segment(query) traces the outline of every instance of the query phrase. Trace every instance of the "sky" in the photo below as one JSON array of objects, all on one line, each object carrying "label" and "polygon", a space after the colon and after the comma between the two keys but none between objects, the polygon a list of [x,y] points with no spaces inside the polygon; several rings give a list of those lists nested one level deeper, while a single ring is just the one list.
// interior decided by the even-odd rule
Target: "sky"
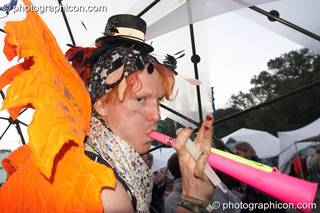
[{"label": "sky", "polygon": [[[212,111],[211,104],[210,87],[214,87],[215,101],[215,107],[220,108],[227,107],[230,98],[232,94],[236,94],[240,91],[247,92],[250,87],[250,79],[262,71],[267,69],[267,62],[272,59],[292,50],[296,50],[302,48],[301,44],[276,33],[253,20],[249,19],[243,15],[248,9],[221,14],[194,24],[197,54],[201,56],[201,61],[198,65],[200,80],[202,81],[201,90],[201,94],[203,109],[204,113]],[[153,45],[157,51],[156,54],[163,56],[167,53],[173,54],[181,50],[185,50],[186,56],[178,60],[177,95],[175,103],[168,103],[168,105],[198,121],[195,87],[185,82],[185,79],[194,78],[193,69],[193,64],[189,61],[192,54],[190,36],[188,27],[182,27],[164,35],[151,39]],[[118,13],[123,13],[127,11],[138,11],[143,1],[133,0],[129,1],[107,0],[98,0],[90,2],[91,5],[107,5],[108,11],[103,13],[67,13],[68,18],[77,44],[87,46],[94,44],[94,39],[102,35],[107,18],[112,15]],[[71,43],[64,22],[60,13],[47,13],[40,14],[44,19],[56,37],[60,46],[64,51],[67,49],[66,44]],[[1,52],[0,57],[0,74],[11,65],[16,63],[16,61],[8,63]],[[0,19],[0,27],[3,27],[4,21],[15,19],[21,19],[23,16],[22,12],[13,14],[4,19]],[[40,5],[56,5],[57,1],[49,0],[35,0],[34,2]],[[88,1],[80,0],[76,2],[69,0],[63,0],[64,5],[69,4],[88,5]],[[10,133],[6,140],[18,140],[12,136],[15,131],[14,127],[9,128]],[[0,120],[0,135],[7,126],[6,121]],[[30,122],[32,113],[26,113],[24,120],[26,122]],[[171,1],[171,3],[182,4],[181,0]],[[85,24],[88,30],[86,31],[82,25],[81,20]],[[4,40],[4,34],[0,33],[0,40]],[[6,116],[5,112],[0,112],[0,116]],[[163,112],[164,116],[168,116],[168,112]],[[2,50],[3,42],[0,42],[0,47]],[[0,140],[0,149],[3,143]],[[144,16],[148,19],[148,13]],[[189,124],[182,121],[180,121],[186,125]],[[149,24],[155,20],[151,20]],[[147,2],[153,2],[149,0]]]},{"label": "sky", "polygon": [[[209,64],[210,72],[210,83],[215,89],[216,108],[226,107],[228,99],[233,94],[237,94],[240,90],[247,92],[251,87],[250,81],[253,76],[258,74],[262,71],[267,69],[267,62],[272,59],[292,50],[300,49],[302,46],[268,30],[257,24],[241,16],[234,13],[230,13],[209,19],[207,24],[214,26],[216,28],[209,28],[208,32],[210,36],[209,45],[210,45],[208,61],[214,62]],[[227,41],[225,42],[218,42],[220,41]]]}]

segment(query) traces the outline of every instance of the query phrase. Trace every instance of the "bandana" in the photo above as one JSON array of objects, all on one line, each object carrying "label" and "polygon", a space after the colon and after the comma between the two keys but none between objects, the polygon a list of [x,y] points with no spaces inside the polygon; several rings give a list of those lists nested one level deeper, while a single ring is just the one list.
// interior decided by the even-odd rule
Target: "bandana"
[{"label": "bandana", "polygon": [[[120,85],[124,87],[123,90],[124,91],[126,87],[124,77],[126,77],[133,73],[134,71],[143,69],[145,64],[150,63],[156,63],[156,59],[152,56],[150,54],[144,53],[136,49],[131,48],[117,47],[106,52],[99,57],[98,61],[94,64],[91,75],[88,89],[93,103],[97,100],[103,95],[111,90],[114,84],[121,82]],[[119,94],[121,98],[123,94]],[[152,70],[149,67],[148,70]]]},{"label": "bandana", "polygon": [[[125,78],[134,72],[138,70],[142,70],[147,63],[148,65],[147,69],[149,73],[153,72],[155,63],[160,63],[155,57],[143,50],[138,48],[134,45],[129,46],[121,46],[113,47],[104,51],[102,50],[97,51],[91,59],[90,64],[93,64],[88,88],[93,103],[99,99],[102,96],[108,92],[119,82],[119,99],[122,100],[124,93],[126,89],[126,83]],[[176,59],[185,56],[179,52],[180,56],[176,58],[170,55],[166,55],[162,63],[164,65],[171,71],[175,74],[177,74],[175,71],[177,62]]]},{"label": "bandana", "polygon": [[[149,212],[149,207],[151,200],[152,186],[152,178],[151,171],[145,162],[135,150],[125,141],[119,137],[113,134],[102,119],[94,115],[91,120],[90,133],[85,144],[85,150],[88,151],[93,152],[100,156],[111,165],[114,170],[129,187],[130,191],[137,200],[137,204],[136,208],[138,212]],[[128,193],[130,198],[130,193]]]}]

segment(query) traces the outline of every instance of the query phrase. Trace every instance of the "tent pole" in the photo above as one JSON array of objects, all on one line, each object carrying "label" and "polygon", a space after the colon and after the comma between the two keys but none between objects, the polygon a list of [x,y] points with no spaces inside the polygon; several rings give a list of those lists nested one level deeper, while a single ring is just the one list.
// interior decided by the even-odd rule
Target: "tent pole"
[{"label": "tent pole", "polygon": [[[199,63],[201,58],[200,57],[196,52],[195,38],[194,34],[194,30],[192,22],[192,15],[191,11],[190,4],[188,4],[188,8],[189,26],[190,38],[191,42],[192,52],[191,60],[194,66],[194,71],[195,79],[199,80],[198,68],[197,64]],[[201,101],[200,85],[196,85],[196,89],[198,106],[199,117],[199,121],[201,121],[203,117]],[[188,2],[189,0],[185,1]]]},{"label": "tent pole", "polygon": [[[174,114],[182,118],[198,127],[197,129],[199,129],[200,123],[197,122],[192,119],[187,117],[180,113],[162,104],[160,104],[161,107]],[[221,146],[223,148],[227,151],[231,153],[233,153],[233,151],[226,146],[225,145],[223,141],[219,138],[216,136],[214,135],[212,136],[217,145]],[[160,145],[159,145],[158,149],[159,148],[164,147]],[[152,150],[152,151],[158,148],[156,147]]]},{"label": "tent pole", "polygon": [[[7,120],[9,123],[8,127],[5,130],[2,134],[0,138],[0,140],[1,140],[9,128],[12,124],[15,124],[17,131],[21,139],[23,145],[26,144],[21,130],[20,125],[19,123],[24,124],[22,125],[28,126],[27,124],[18,120],[19,119],[13,120],[11,117],[7,118],[0,117],[0,119]],[[5,99],[5,95],[3,91],[1,90],[0,89],[0,94],[3,100]],[[26,109],[24,110],[18,114],[21,115]]]},{"label": "tent pole", "polygon": [[158,3],[160,2],[160,0],[156,0],[154,1],[149,5],[142,11],[136,16],[140,17],[146,13],[147,12]]},{"label": "tent pole", "polygon": [[14,121],[17,131],[21,139],[22,144],[25,145],[26,143],[23,135],[21,130],[20,125],[18,120],[17,120],[15,121]]},{"label": "tent pole", "polygon": [[60,6],[63,17],[64,20],[68,31],[70,37],[72,42],[73,46],[77,46],[76,45],[71,29],[66,15],[65,12],[64,8],[62,4],[62,0],[58,0],[59,6]]},{"label": "tent pole", "polygon": [[172,109],[162,104],[160,104],[160,108],[161,107],[174,114],[177,115],[187,121],[193,124],[198,127],[199,126],[199,122],[195,121],[192,119]]},{"label": "tent pole", "polygon": [[218,124],[246,113],[250,112],[254,110],[259,109],[278,101],[294,95],[305,91],[314,87],[320,86],[320,81],[316,81],[316,82],[306,85],[291,91],[278,96],[270,100],[254,106],[252,107],[236,113],[234,113],[228,116],[226,116],[220,119],[215,121],[214,124]]},{"label": "tent pole", "polygon": [[5,99],[5,95],[3,91],[1,90],[0,89],[0,94],[3,100]]},{"label": "tent pole", "polygon": [[9,123],[9,124],[0,137],[0,141],[2,138],[10,127],[11,125],[11,123]]},{"label": "tent pole", "polygon": [[[196,54],[196,50],[194,34],[193,24],[190,24],[189,26],[191,42],[192,50],[192,54],[191,61],[193,62],[194,68],[195,79],[199,80],[198,70],[198,66],[197,65],[200,61],[200,56]],[[198,85],[196,86],[197,98],[198,106],[199,116],[199,120],[202,120],[203,116],[202,109],[201,101],[200,86]]]},{"label": "tent pole", "polygon": [[318,41],[320,41],[320,36],[305,29],[290,22],[281,18],[280,17],[278,11],[274,10],[268,12],[260,8],[255,6],[248,7],[255,11],[268,17],[269,20],[273,22],[276,21],[282,24],[306,35]]},{"label": "tent pole", "polygon": [[[193,24],[190,24],[189,27],[190,31],[191,43],[192,47],[192,51],[193,55],[192,54],[191,61],[193,62],[194,66],[195,77],[198,81],[199,79],[198,73],[198,69],[197,65],[200,61],[200,57],[196,53],[195,41],[194,36]],[[197,96],[199,115],[199,120],[201,121],[203,116],[202,111],[201,101],[200,88],[198,84],[196,87],[197,92]],[[136,16],[140,17],[143,15],[158,3],[161,1],[159,0],[155,0]],[[196,125],[194,121],[184,116],[184,120],[185,119],[192,123]],[[183,115],[179,113],[179,116],[182,117]],[[190,12],[189,10],[189,14],[190,16]]]},{"label": "tent pole", "polygon": [[216,111],[215,104],[214,90],[214,87],[211,87],[211,98],[212,104],[213,116]]}]

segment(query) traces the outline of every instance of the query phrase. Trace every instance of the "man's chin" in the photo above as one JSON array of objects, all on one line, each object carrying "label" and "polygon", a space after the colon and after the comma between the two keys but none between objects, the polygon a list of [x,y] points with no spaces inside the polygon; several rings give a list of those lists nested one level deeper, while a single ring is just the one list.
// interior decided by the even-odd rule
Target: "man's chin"
[{"label": "man's chin", "polygon": [[151,146],[151,144],[152,140],[149,141],[144,143],[143,144],[139,149],[137,152],[140,154],[144,154],[148,152]]}]

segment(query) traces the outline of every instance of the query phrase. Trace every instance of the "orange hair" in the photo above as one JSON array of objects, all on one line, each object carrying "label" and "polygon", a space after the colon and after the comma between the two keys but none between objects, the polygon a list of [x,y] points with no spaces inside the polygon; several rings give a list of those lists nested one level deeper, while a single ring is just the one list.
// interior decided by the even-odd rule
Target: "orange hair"
[{"label": "orange hair", "polygon": [[[162,85],[164,92],[164,96],[167,100],[171,100],[171,97],[175,82],[175,80],[173,72],[168,69],[165,65],[157,63],[155,63],[154,66],[155,67],[154,71],[158,71],[160,76],[162,79],[163,85]],[[138,77],[138,74],[142,72],[144,70],[139,70],[126,77],[126,81],[127,87],[125,91],[123,100],[127,98],[132,96],[140,90],[142,86],[142,84]],[[105,103],[113,102],[112,103],[120,102],[118,95],[119,83],[118,83],[112,88],[113,89],[103,96],[102,97],[102,101]]]}]

